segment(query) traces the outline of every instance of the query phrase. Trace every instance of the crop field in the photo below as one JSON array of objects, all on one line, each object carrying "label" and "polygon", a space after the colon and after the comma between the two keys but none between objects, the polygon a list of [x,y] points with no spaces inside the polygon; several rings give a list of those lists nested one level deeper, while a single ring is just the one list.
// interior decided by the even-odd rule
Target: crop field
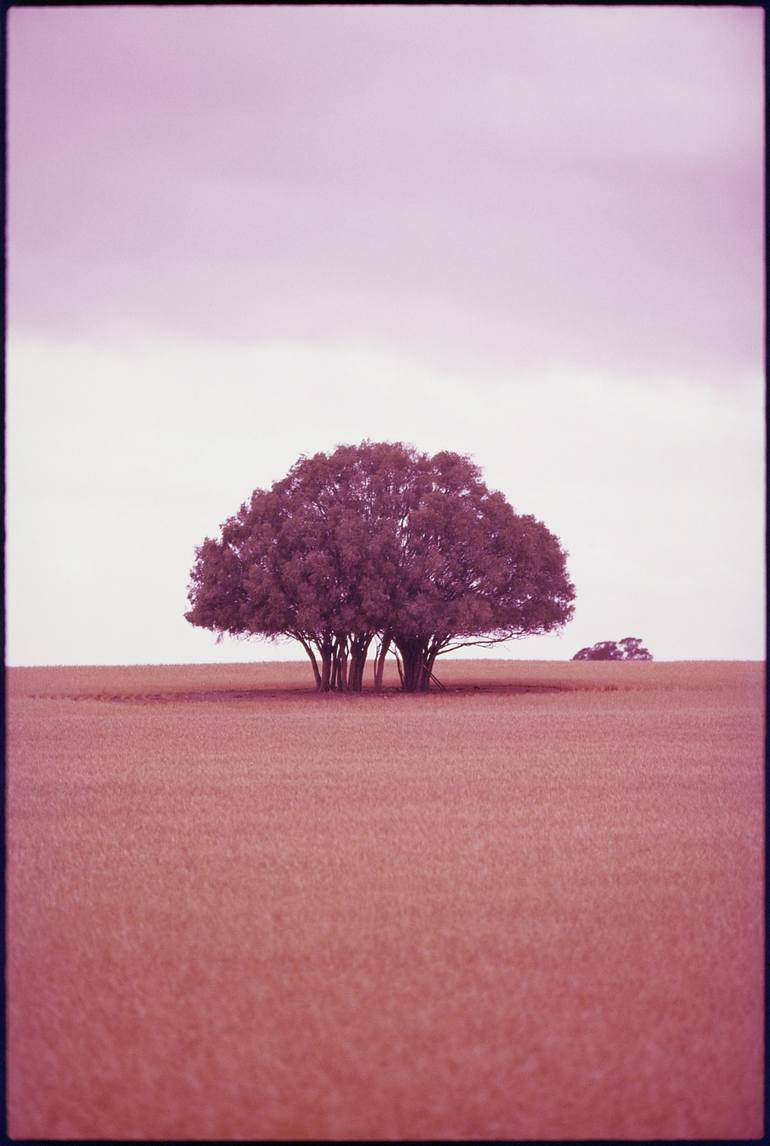
[{"label": "crop field", "polygon": [[7,673],[7,1098],[9,1134],[19,1138],[196,1139],[557,1139],[754,1138],[763,1133],[763,665],[756,662],[637,663],[453,661],[437,668],[446,691],[426,694],[315,695],[308,664],[9,669]]}]

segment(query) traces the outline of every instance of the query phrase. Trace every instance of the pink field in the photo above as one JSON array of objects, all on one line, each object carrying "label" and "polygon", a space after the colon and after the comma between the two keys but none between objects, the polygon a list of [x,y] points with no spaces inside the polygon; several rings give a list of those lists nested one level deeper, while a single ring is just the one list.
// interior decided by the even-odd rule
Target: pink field
[{"label": "pink field", "polygon": [[757,663],[616,664],[458,661],[437,670],[449,691],[424,696],[315,696],[306,665],[10,669],[7,678],[7,1056],[9,1131],[14,1138],[360,1139],[753,1138],[763,1133],[763,666]]}]

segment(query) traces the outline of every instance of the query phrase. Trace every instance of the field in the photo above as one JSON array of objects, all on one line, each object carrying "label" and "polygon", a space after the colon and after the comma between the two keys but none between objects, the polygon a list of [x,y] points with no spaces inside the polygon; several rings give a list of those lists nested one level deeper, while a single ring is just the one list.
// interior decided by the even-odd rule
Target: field
[{"label": "field", "polygon": [[7,673],[7,1056],[9,1133],[21,1138],[196,1139],[400,1139],[753,1138],[763,1132],[763,664],[727,662],[629,664],[455,661],[438,668],[447,691],[428,695],[316,696],[305,664],[10,669]]}]

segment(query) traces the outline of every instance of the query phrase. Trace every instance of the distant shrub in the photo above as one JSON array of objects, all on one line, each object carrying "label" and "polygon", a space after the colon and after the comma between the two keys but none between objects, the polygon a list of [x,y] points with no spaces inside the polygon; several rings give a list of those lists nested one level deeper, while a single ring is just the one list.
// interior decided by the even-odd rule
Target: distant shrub
[{"label": "distant shrub", "polygon": [[577,660],[627,660],[650,661],[654,658],[647,648],[642,645],[640,638],[626,637],[617,642],[611,641],[600,642],[589,648],[584,648],[578,651],[572,659]]}]

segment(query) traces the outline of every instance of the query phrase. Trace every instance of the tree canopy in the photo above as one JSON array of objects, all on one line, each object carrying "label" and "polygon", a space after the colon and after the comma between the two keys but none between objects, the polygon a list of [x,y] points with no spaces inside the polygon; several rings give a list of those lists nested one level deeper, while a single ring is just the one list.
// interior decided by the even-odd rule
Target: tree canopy
[{"label": "tree canopy", "polygon": [[572,659],[577,660],[636,660],[649,661],[653,659],[652,654],[643,646],[640,638],[632,637],[625,637],[618,642],[610,641],[599,642],[592,647],[579,650]]},{"label": "tree canopy", "polygon": [[376,637],[375,686],[381,686],[385,655],[394,651],[405,691],[428,690],[437,656],[467,644],[492,644],[519,636],[555,631],[572,617],[574,590],[566,572],[566,556],[557,538],[532,516],[516,514],[501,492],[487,490],[478,467],[467,457],[446,451],[429,456],[403,444],[364,442],[357,446],[343,445],[331,453],[300,457],[285,478],[255,492],[222,527],[219,539],[206,538],[198,548],[190,580],[188,622],[224,634],[298,639],[310,659],[318,689],[360,691],[367,654]]}]

